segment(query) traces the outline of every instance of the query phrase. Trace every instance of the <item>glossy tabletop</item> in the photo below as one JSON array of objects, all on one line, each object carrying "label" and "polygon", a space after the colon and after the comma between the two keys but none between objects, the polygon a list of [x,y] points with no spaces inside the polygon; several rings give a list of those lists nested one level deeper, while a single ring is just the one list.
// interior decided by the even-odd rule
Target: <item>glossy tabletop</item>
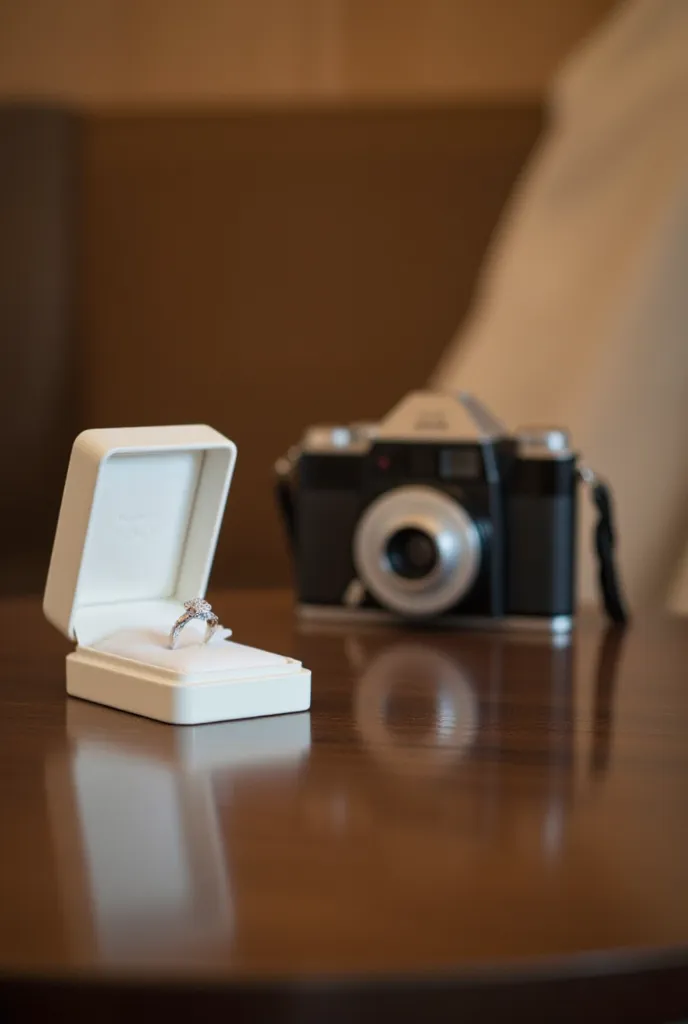
[{"label": "glossy tabletop", "polygon": [[197,998],[266,1000],[271,1019],[314,1019],[394,1011],[397,1020],[463,1007],[469,1020],[520,1004],[558,1006],[557,1018],[625,1001],[627,1019],[677,1019],[688,1007],[688,623],[676,618],[635,623],[624,635],[606,631],[603,621],[584,617],[568,645],[536,634],[467,634],[297,623],[284,591],[216,594],[215,606],[237,640],[300,658],[313,674],[311,713],[197,727],[172,727],[64,697],[64,659],[70,645],[43,621],[38,600],[2,602],[3,640],[0,655],[0,979],[0,1011],[52,986],[50,1000],[76,998],[77,990],[195,991]]}]

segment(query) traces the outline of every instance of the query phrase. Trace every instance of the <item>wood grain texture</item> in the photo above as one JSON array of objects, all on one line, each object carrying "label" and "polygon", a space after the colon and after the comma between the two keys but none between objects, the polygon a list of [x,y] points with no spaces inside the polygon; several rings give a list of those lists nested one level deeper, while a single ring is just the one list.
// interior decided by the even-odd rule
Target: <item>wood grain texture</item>
[{"label": "wood grain texture", "polygon": [[536,637],[298,626],[283,591],[216,594],[215,606],[240,640],[300,657],[314,673],[311,714],[198,727],[169,727],[64,697],[63,656],[69,647],[44,623],[33,600],[4,602],[0,608],[9,638],[0,656],[0,973],[0,1008],[63,1007],[78,1019],[99,1007],[108,1021],[125,1009],[195,1005],[203,1020],[222,1009],[270,1013],[272,1019],[341,1019],[390,1012],[405,1020],[463,1009],[468,1020],[489,1020],[508,1009],[540,1013],[540,1019],[564,1019],[671,1020],[688,1012],[688,690],[685,685],[688,627],[678,619],[638,623],[623,637],[590,618],[581,623],[572,646],[557,648]]}]

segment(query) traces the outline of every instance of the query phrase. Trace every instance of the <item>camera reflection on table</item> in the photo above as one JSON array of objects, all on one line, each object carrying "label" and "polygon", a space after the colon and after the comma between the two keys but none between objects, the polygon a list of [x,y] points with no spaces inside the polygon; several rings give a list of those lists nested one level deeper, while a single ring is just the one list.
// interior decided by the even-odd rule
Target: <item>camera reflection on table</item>
[{"label": "camera reflection on table", "polygon": [[[388,790],[374,813],[386,814],[400,798],[406,811],[414,799],[429,812],[430,806],[456,821],[465,813],[472,830],[518,829],[518,816],[539,814],[542,851],[553,855],[561,844],[567,809],[575,793],[577,776],[585,793],[589,779],[603,775],[609,762],[613,717],[614,680],[625,634],[612,628],[599,633],[599,647],[593,654],[592,720],[581,723],[581,707],[577,707],[575,677],[578,652],[574,637],[535,632],[473,632],[409,630],[302,623],[302,651],[317,678],[320,666],[340,658],[349,668],[351,691],[350,718],[339,722],[340,731],[349,725],[370,770],[364,794],[356,790],[356,800],[376,801],[375,792]],[[317,756],[318,716],[313,720]]]},{"label": "camera reflection on table", "polygon": [[[575,646],[569,639],[542,634],[408,632],[380,629],[347,629],[310,624],[303,627],[303,648],[317,680],[319,659],[330,664],[334,658],[332,647],[338,648],[351,676],[350,718],[339,723],[340,732],[348,725],[366,763],[366,786],[331,780],[333,785],[344,789],[360,818],[365,804],[373,818],[396,816],[414,827],[419,816],[426,816],[430,832],[441,818],[444,827],[470,831],[472,841],[518,828],[519,816],[538,814],[543,852],[554,853],[560,844],[567,806],[573,795],[575,722],[574,705]],[[308,775],[317,774],[319,722],[314,714],[314,746]]]}]

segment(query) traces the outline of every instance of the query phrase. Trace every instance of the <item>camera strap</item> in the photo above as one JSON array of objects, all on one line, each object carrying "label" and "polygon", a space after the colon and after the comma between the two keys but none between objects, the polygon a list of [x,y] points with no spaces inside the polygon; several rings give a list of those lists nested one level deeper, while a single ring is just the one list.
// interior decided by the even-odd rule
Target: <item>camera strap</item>
[{"label": "camera strap", "polygon": [[589,468],[582,466],[579,471],[581,479],[587,486],[598,515],[595,531],[595,548],[598,561],[598,573],[601,592],[606,613],[612,622],[622,625],[628,623],[628,613],[622,590],[615,553],[616,538],[613,501],[610,487]]},{"label": "camera strap", "polygon": [[286,531],[288,541],[294,555],[296,554],[296,516],[290,477],[294,467],[294,459],[288,455],[278,460],[275,465],[276,482],[275,487],[275,497]]}]

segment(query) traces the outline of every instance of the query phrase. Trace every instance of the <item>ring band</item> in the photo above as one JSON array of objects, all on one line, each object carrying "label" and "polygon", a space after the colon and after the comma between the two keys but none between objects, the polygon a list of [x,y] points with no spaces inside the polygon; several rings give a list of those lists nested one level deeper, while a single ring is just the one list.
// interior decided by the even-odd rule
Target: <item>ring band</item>
[{"label": "ring band", "polygon": [[206,622],[206,633],[203,643],[207,644],[220,627],[219,617],[213,612],[210,603],[201,598],[197,598],[184,603],[185,611],[176,621],[170,633],[169,640],[169,648],[174,650],[180,635],[184,628],[191,622],[195,620]]}]

